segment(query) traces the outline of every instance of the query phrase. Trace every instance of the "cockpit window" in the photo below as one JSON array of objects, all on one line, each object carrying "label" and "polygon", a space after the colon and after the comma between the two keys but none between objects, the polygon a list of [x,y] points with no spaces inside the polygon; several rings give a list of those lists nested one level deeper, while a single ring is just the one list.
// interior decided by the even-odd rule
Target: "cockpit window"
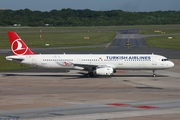
[{"label": "cockpit window", "polygon": [[168,59],[162,59],[162,61],[168,61]]}]

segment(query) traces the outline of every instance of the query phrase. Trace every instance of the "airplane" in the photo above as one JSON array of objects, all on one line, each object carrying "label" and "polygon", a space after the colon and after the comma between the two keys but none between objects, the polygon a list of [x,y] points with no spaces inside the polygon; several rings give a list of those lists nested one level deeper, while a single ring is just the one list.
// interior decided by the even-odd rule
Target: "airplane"
[{"label": "airplane", "polygon": [[156,77],[155,70],[169,69],[168,68],[174,67],[174,63],[170,61],[165,57],[160,55],[150,54],[35,54],[23,41],[17,34],[16,32],[8,32],[8,35],[13,55],[9,56],[6,56],[6,60],[12,61],[37,67],[46,68],[50,69],[51,68],[57,68],[66,69],[73,70],[71,69],[88,71],[86,75],[88,77],[94,77],[95,75],[99,75],[112,76],[116,71],[117,70],[152,70],[153,72],[153,76]]}]

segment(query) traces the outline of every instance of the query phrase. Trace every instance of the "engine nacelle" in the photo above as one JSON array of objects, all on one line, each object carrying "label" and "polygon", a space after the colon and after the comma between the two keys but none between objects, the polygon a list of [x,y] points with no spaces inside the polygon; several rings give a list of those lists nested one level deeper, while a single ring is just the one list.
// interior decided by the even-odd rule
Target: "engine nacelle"
[{"label": "engine nacelle", "polygon": [[96,74],[99,75],[108,75],[108,76],[112,75],[114,71],[113,68],[109,67],[104,67],[106,68],[100,68],[96,69]]}]

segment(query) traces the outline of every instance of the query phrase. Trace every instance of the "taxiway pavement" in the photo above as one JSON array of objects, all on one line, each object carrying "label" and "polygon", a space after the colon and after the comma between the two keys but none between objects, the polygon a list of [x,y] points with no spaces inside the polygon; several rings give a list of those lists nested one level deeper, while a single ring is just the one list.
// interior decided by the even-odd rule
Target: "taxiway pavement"
[{"label": "taxiway pavement", "polygon": [[128,70],[118,71],[113,77],[106,77],[100,76],[96,78],[86,78],[81,76],[77,71],[73,71],[66,73],[46,73],[46,75],[43,73],[22,73],[16,72],[9,73],[5,72],[1,72],[0,77],[0,118],[7,117],[13,118],[18,117],[23,120],[27,119],[31,120],[56,120],[60,119],[71,120],[84,120],[82,119],[91,120],[104,119],[109,120],[122,118],[127,120],[136,117],[146,120],[150,120],[148,116],[154,116],[159,119],[162,115],[175,115],[178,119],[180,116],[180,75],[178,71],[180,70],[180,63],[173,69],[157,71],[157,77],[151,77],[152,73],[148,71],[132,71]]}]

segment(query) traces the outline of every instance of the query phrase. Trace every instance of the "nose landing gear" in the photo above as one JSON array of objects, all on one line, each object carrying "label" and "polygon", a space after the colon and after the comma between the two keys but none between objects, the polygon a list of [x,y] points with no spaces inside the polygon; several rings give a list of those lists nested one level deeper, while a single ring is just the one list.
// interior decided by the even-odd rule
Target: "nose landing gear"
[{"label": "nose landing gear", "polygon": [[153,70],[153,77],[156,77],[155,70]]}]

